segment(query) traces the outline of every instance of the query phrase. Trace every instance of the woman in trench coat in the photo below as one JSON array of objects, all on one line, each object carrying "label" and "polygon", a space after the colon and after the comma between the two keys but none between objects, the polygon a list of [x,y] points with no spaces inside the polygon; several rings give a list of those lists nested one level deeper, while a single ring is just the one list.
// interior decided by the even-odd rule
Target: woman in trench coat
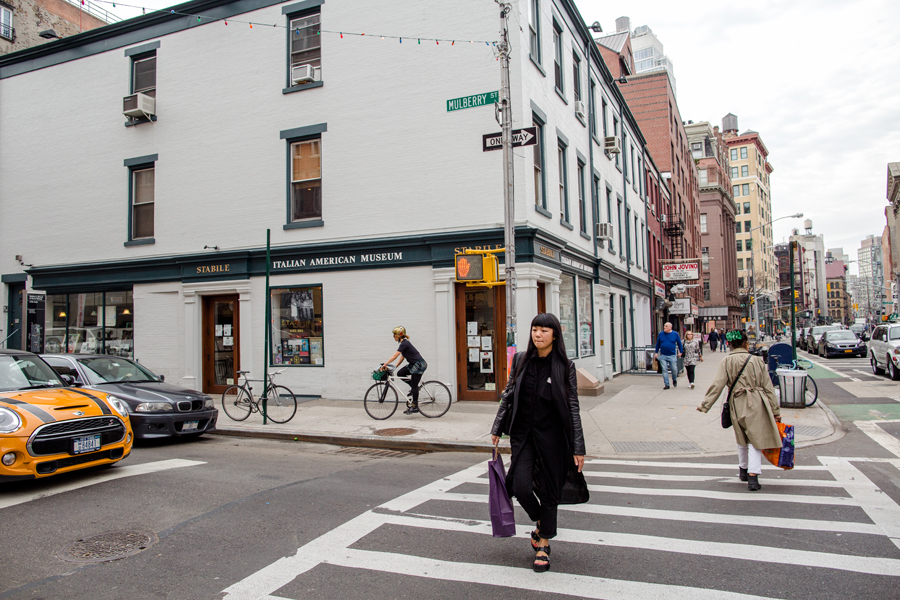
[{"label": "woman in trench coat", "polygon": [[761,357],[748,354],[749,339],[745,331],[735,330],[727,333],[726,338],[734,350],[720,363],[715,379],[706,393],[704,401],[697,410],[706,414],[715,403],[726,386],[731,388],[730,413],[737,445],[740,480],[748,482],[748,490],[753,491],[761,489],[758,478],[761,473],[762,449],[780,448],[782,444],[780,434],[776,423],[781,421],[779,404],[766,365]]},{"label": "woman in trench coat", "polygon": [[588,502],[588,489],[581,471],[584,465],[585,445],[580,417],[575,365],[567,356],[558,318],[548,313],[540,313],[533,319],[527,351],[514,355],[509,382],[503,394],[491,432],[494,445],[498,445],[501,433],[510,435],[512,455],[506,485],[510,496],[515,496],[536,527],[531,536],[531,545],[535,554],[533,568],[537,573],[550,570],[550,540],[556,536],[558,505]]}]

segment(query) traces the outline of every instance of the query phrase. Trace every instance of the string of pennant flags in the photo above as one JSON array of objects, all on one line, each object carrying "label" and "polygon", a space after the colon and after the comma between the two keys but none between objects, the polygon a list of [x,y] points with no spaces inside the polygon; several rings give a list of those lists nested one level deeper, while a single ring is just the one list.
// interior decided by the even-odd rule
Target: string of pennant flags
[{"label": "string of pennant flags", "polygon": [[[413,35],[406,35],[402,36],[394,35],[319,29],[316,35],[327,34],[338,34],[342,40],[345,36],[367,37],[371,39],[389,40],[397,40],[402,44],[404,40],[421,45],[422,41],[429,42],[433,41],[438,45],[442,42],[449,43],[450,46],[455,46],[456,42],[474,44],[484,44],[488,46],[497,46],[496,41],[425,37]],[[236,24],[246,24],[252,29],[253,27],[291,29],[290,26],[273,23],[266,23],[218,17],[212,17],[200,14],[187,13],[169,9],[156,9],[150,8],[150,12],[175,14],[181,16],[196,18],[198,23],[209,23],[220,21],[227,26],[230,22]],[[114,9],[118,6],[143,10],[142,14],[147,14],[148,8],[110,0],[91,0],[96,3],[110,4]],[[81,4],[85,5],[85,0],[81,0]],[[300,31],[298,27],[297,31],[298,35]]]}]

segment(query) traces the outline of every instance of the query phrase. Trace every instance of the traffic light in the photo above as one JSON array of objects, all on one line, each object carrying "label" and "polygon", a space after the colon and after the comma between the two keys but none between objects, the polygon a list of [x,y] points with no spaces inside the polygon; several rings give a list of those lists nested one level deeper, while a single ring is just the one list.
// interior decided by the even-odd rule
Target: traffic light
[{"label": "traffic light", "polygon": [[794,293],[794,298],[797,299],[800,297],[800,293],[798,289],[797,291],[795,288]]},{"label": "traffic light", "polygon": [[455,271],[456,281],[465,283],[471,287],[479,286],[484,287],[491,287],[505,284],[498,280],[498,260],[493,251],[483,251],[467,250],[463,253],[455,254]]}]

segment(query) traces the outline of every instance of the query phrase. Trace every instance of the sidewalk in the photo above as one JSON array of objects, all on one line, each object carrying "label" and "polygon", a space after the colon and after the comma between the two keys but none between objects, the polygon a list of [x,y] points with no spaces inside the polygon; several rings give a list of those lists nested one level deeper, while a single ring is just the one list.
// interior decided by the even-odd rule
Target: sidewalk
[{"label": "sidewalk", "polygon": [[[719,364],[726,354],[708,352],[708,346],[704,361],[696,368],[696,389],[690,389],[685,373],[679,379],[679,386],[663,391],[662,375],[621,375],[605,383],[605,393],[599,397],[580,397],[582,420],[588,456],[630,458],[670,455],[689,456],[735,453],[734,431],[720,428],[720,415],[725,392],[707,415],[696,411],[714,377]],[[332,401],[322,399],[300,403],[293,419],[287,424],[262,424],[261,415],[253,414],[246,421],[233,422],[220,409],[217,425],[219,434],[292,440],[352,446],[426,451],[488,451],[491,447],[490,430],[498,406],[492,402],[456,402],[443,417],[431,420],[420,415],[404,416],[402,401],[393,417],[384,421],[373,420],[365,412],[362,401]],[[784,422],[795,426],[796,444],[798,448],[834,441],[844,436],[838,420],[823,404],[821,397],[814,407],[803,409],[780,409]],[[500,444],[508,449],[508,439]]]}]

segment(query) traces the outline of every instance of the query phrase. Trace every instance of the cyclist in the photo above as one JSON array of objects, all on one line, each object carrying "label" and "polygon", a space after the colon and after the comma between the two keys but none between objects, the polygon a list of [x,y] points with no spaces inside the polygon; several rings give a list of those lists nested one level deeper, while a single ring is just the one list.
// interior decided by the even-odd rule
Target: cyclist
[{"label": "cyclist", "polygon": [[386,370],[393,361],[399,357],[397,364],[398,368],[405,358],[408,364],[396,373],[399,377],[410,377],[410,393],[408,394],[407,409],[404,413],[408,415],[419,412],[418,405],[419,384],[423,374],[427,368],[427,364],[418,351],[411,343],[404,327],[399,325],[392,330],[394,340],[400,344],[397,351],[381,366],[382,370]]}]

